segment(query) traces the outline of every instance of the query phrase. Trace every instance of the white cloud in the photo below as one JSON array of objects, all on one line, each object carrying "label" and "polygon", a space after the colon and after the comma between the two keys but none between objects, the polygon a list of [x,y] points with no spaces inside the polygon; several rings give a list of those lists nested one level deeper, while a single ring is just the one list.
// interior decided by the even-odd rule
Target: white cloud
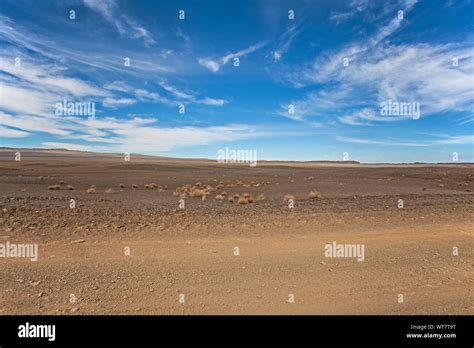
[{"label": "white cloud", "polygon": [[[474,71],[471,46],[467,43],[430,45],[426,44],[392,44],[386,39],[401,26],[402,22],[394,12],[393,17],[387,25],[383,26],[364,42],[352,42],[337,51],[319,56],[309,68],[296,71],[287,77],[296,87],[315,86],[318,90],[307,93],[302,99],[287,102],[295,105],[295,114],[292,118],[302,121],[309,117],[320,116],[331,122],[335,120],[348,125],[361,126],[373,125],[378,122],[391,122],[403,120],[410,117],[380,117],[380,104],[387,101],[420,103],[420,117],[451,111],[468,112],[472,109],[472,103],[474,99],[474,90],[472,86],[472,78]],[[403,6],[406,15],[417,1],[405,0]],[[456,68],[452,65],[452,58],[457,56],[459,63]],[[349,66],[343,66],[344,57],[349,59]]]},{"label": "white cloud", "polygon": [[437,140],[436,143],[439,144],[461,144],[474,145],[474,135],[470,134],[472,135],[466,135],[450,136],[446,136],[446,139]]},{"label": "white cloud", "polygon": [[52,116],[50,117],[45,117],[29,115],[17,115],[13,116],[0,111],[0,124],[5,126],[17,128],[29,132],[41,132],[55,135],[64,136],[71,134],[72,133],[66,129],[64,119]]},{"label": "white cloud", "polygon": [[274,62],[276,62],[280,61],[284,54],[287,53],[291,44],[300,31],[299,30],[298,31],[296,26],[291,26],[281,37],[279,40],[280,41],[277,48],[273,51],[271,53],[272,59],[273,57]]},{"label": "white cloud", "polygon": [[384,145],[397,146],[419,147],[423,147],[430,146],[433,144],[418,142],[412,142],[384,140],[377,140],[361,138],[354,138],[350,137],[336,136],[334,139],[342,142],[362,144]]},{"label": "white cloud", "polygon": [[117,1],[113,0],[82,0],[85,6],[99,14],[108,22],[115,26],[120,35],[136,39],[143,39],[146,44],[153,44],[155,42],[150,33],[135,21],[124,15],[120,14]]},{"label": "white cloud", "polygon": [[226,101],[222,99],[218,99],[210,98],[207,97],[203,99],[198,102],[206,105],[215,106],[223,106],[226,102]]},{"label": "white cloud", "polygon": [[331,12],[331,14],[329,18],[339,24],[350,18],[351,18],[366,10],[369,4],[369,0],[352,0],[352,1],[348,3],[348,8],[346,11],[342,12],[337,12],[335,11]]},{"label": "white cloud", "polygon": [[19,138],[27,137],[30,133],[14,129],[5,127],[0,125],[0,137]]},{"label": "white cloud", "polygon": [[229,54],[218,58],[198,58],[199,65],[200,64],[213,72],[218,72],[222,66],[228,63],[231,59],[244,56],[254,52],[261,48],[267,44],[266,42],[262,42],[251,46],[247,48],[234,53]]},{"label": "white cloud", "polygon": [[135,99],[127,98],[106,98],[102,101],[102,105],[106,107],[113,107],[111,108],[117,107],[131,105],[137,102],[136,101]]},{"label": "white cloud", "polygon": [[[265,135],[256,131],[253,127],[242,125],[232,125],[200,128],[196,127],[176,127],[174,128],[135,124],[125,120],[109,119],[104,121],[98,120],[91,120],[83,121],[84,124],[87,123],[89,127],[96,127],[107,132],[110,135],[106,138],[95,137],[93,144],[78,144],[70,142],[44,142],[43,146],[64,148],[72,150],[114,152],[130,152],[157,153],[169,151],[184,147],[206,145],[217,142],[228,142]],[[90,141],[89,135],[79,135],[73,138],[84,141]]]},{"label": "white cloud", "polygon": [[384,145],[397,146],[420,147],[424,147],[442,145],[446,144],[467,145],[474,145],[474,135],[458,135],[454,136],[444,135],[442,137],[443,139],[420,141],[419,142],[408,140],[377,140],[370,138],[359,138],[340,136],[336,136],[334,139],[338,141],[350,143],[365,144]]}]

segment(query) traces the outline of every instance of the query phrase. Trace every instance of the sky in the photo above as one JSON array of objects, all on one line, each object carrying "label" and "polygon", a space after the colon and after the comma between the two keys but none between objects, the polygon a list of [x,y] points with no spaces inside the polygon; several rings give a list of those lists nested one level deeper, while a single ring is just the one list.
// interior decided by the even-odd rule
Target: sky
[{"label": "sky", "polygon": [[[368,163],[433,162],[474,162],[474,0],[404,0],[289,1],[277,0],[186,0],[78,0],[74,1],[24,0],[0,0],[0,147],[60,148],[97,152],[136,153],[165,156],[215,159],[219,150],[226,148],[256,151],[259,160],[355,160]],[[87,105],[94,113],[79,109],[61,110],[64,105]]]}]

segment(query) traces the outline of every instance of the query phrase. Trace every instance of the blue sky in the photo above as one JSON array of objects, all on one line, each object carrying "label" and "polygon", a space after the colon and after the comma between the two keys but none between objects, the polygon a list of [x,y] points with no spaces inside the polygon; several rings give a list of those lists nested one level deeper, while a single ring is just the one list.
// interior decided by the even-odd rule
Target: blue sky
[{"label": "blue sky", "polygon": [[[353,160],[365,162],[451,162],[455,151],[460,161],[474,161],[473,139],[474,113],[474,1],[359,0],[333,1],[242,1],[115,0],[51,1],[1,0],[0,10],[0,146],[61,148],[106,152],[127,152],[182,157],[216,158],[218,150],[224,148],[257,150],[258,159],[321,160],[342,160],[345,152]],[[58,116],[56,104],[63,101],[95,103],[95,118],[79,114]],[[397,114],[381,115],[381,106],[390,102],[419,104],[419,116]],[[179,113],[180,104],[185,106],[185,113]],[[124,66],[125,58],[130,58],[130,66]],[[184,10],[184,19],[179,18],[179,10]],[[75,19],[70,18],[70,10],[75,11]],[[289,11],[294,11],[294,19],[289,19]]]}]

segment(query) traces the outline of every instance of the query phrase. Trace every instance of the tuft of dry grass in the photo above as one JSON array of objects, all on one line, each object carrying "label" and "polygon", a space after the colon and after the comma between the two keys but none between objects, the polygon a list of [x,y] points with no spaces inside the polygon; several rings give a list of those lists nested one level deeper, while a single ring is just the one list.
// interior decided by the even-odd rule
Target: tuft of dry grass
[{"label": "tuft of dry grass", "polygon": [[75,189],[74,186],[73,186],[69,184],[67,186],[68,191],[69,190],[74,190]]},{"label": "tuft of dry grass", "polygon": [[122,189],[126,188],[125,187],[125,185],[121,183],[120,185],[119,183],[119,187]]},{"label": "tuft of dry grass", "polygon": [[114,192],[113,188],[110,187],[106,189],[105,190],[104,192],[108,194],[113,193]]},{"label": "tuft of dry grass", "polygon": [[43,176],[39,176],[37,179],[41,181],[42,180],[45,178]]},{"label": "tuft of dry grass", "polygon": [[321,198],[321,194],[317,191],[315,190],[311,190],[308,195],[308,199],[316,199]]},{"label": "tuft of dry grass", "polygon": [[66,183],[62,180],[58,183],[61,185],[65,184]]},{"label": "tuft of dry grass", "polygon": [[191,197],[195,197],[200,198],[206,195],[206,191],[196,187],[193,187],[193,188],[190,193],[191,193]]},{"label": "tuft of dry grass", "polygon": [[252,195],[248,193],[244,193],[243,196],[247,201],[247,203],[253,203],[254,201],[254,199]]},{"label": "tuft of dry grass", "polygon": [[92,194],[96,192],[96,188],[95,187],[92,187],[88,188],[86,192],[89,194]]},{"label": "tuft of dry grass", "polygon": [[240,204],[248,204],[249,202],[248,198],[244,197],[245,196],[241,196],[238,200],[237,203]]},{"label": "tuft of dry grass", "polygon": [[132,184],[132,189],[134,189],[134,190],[138,188],[138,185],[136,184]]},{"label": "tuft of dry grass", "polygon": [[221,194],[224,198],[225,197],[227,196],[227,192],[226,191],[222,191]]},{"label": "tuft of dry grass", "polygon": [[47,189],[52,190],[59,190],[61,189],[60,185],[51,185],[47,187],[49,188]]},{"label": "tuft of dry grass", "polygon": [[256,197],[256,201],[264,201],[266,199],[265,194],[262,193],[260,194]]},{"label": "tuft of dry grass", "polygon": [[284,202],[286,203],[290,201],[291,200],[295,201],[294,200],[294,195],[288,194],[287,193],[284,197]]},{"label": "tuft of dry grass", "polygon": [[223,194],[219,194],[215,196],[215,199],[218,200],[224,200],[225,196],[221,195]]},{"label": "tuft of dry grass", "polygon": [[233,203],[237,203],[239,201],[240,197],[240,195],[239,194],[235,194],[231,197],[229,197],[229,202]]}]

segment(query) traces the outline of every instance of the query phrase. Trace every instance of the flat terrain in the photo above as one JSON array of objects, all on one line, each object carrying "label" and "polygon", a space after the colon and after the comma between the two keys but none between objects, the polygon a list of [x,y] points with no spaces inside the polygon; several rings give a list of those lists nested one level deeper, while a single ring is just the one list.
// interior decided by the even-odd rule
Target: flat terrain
[{"label": "flat terrain", "polygon": [[[129,162],[117,155],[100,155],[76,152],[21,150],[21,161],[14,161],[15,150],[1,150],[0,158],[0,243],[38,243],[39,261],[22,258],[0,258],[0,314],[391,314],[474,314],[474,170],[474,165],[362,165],[358,164],[259,162],[257,167],[224,164],[203,160],[183,160],[135,156]],[[366,257],[362,263],[351,257],[329,258],[324,255],[326,243],[364,244]],[[198,183],[207,188],[206,198],[185,196],[180,188]],[[254,202],[246,204],[229,203],[227,198],[237,194],[252,194]],[[288,194],[294,195],[294,208],[289,208],[283,197]],[[308,199],[310,190],[319,191],[320,197]],[[224,191],[228,194],[222,201],[214,198]],[[94,193],[86,193],[92,184],[96,186]],[[259,194],[265,194],[265,200],[255,201]],[[179,199],[184,199],[184,210],[179,207]],[[158,184],[154,189],[144,189],[152,183]],[[59,190],[47,189],[58,184]],[[71,198],[76,208],[70,208]],[[402,293],[403,303],[397,302]],[[460,254],[453,255],[454,247]]]}]

